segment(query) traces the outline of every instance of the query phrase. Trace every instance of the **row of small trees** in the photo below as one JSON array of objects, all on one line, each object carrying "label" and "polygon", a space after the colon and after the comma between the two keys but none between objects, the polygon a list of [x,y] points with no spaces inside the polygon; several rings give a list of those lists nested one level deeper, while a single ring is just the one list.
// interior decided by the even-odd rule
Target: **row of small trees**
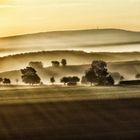
[{"label": "row of small trees", "polygon": [[[64,77],[61,79],[60,80],[61,83],[64,83],[64,85],[76,85],[78,81],[79,83],[80,79],[80,78],[76,76],[70,77],[71,76],[67,77]],[[52,78],[51,76],[50,81],[52,84],[55,82],[55,78],[53,77]]]},{"label": "row of small trees", "polygon": [[[34,61],[36,62],[31,61],[29,64],[29,66],[36,69],[40,69],[43,68],[43,63],[40,61]],[[51,61],[53,67],[59,67],[61,65],[62,66],[66,66],[67,64],[67,60],[66,59],[62,59],[59,63],[59,61]]]},{"label": "row of small trees", "polygon": [[11,84],[11,80],[8,78],[0,78],[0,83],[7,84],[7,85]]},{"label": "row of small trees", "polygon": [[65,86],[66,84],[69,85],[76,85],[78,81],[79,83],[80,79],[80,78],[76,76],[72,76],[74,77],[63,77],[60,81],[62,84],[63,82]]},{"label": "row of small trees", "polygon": [[67,64],[67,60],[66,59],[62,59],[59,63],[59,61],[52,61],[52,66],[58,67],[58,65],[59,67],[61,63],[62,66],[66,66]]},{"label": "row of small trees", "polygon": [[[107,63],[103,61],[93,61],[89,69],[86,71],[81,80],[81,83],[86,84],[90,83],[91,85],[93,84],[106,86],[109,85],[114,85],[114,81],[113,77],[109,74],[107,67]],[[29,65],[29,67],[24,68],[26,69],[21,69],[22,77],[21,75],[22,80],[24,83],[33,85],[36,84],[44,84],[41,82],[41,78],[38,75],[36,69],[41,68],[43,68],[43,66],[42,62],[30,62]],[[80,78],[76,76],[67,76],[69,77],[64,77],[60,79],[60,82],[65,84],[63,85],[76,85],[78,81],[79,82],[80,82]],[[7,78],[2,79],[1,77],[0,79],[0,83],[6,84],[10,84],[11,82],[11,80]],[[61,62],[65,67],[67,63],[66,60],[67,59],[62,59]],[[51,83],[53,84],[55,81],[55,77],[51,77],[50,80]],[[137,73],[136,78],[140,78],[140,74],[138,74]],[[124,78],[125,77],[121,76],[120,80],[124,80]],[[18,83],[18,81],[16,78],[16,82]]]},{"label": "row of small trees", "polygon": [[[40,78],[37,74],[37,72],[34,68],[30,67],[26,67],[25,69],[21,69],[22,77],[21,75],[22,79],[22,80],[24,83],[33,85],[34,84],[40,84],[41,83],[41,79]],[[76,85],[76,83],[80,81],[80,78],[76,77],[78,76],[74,76],[72,77],[64,77],[59,81],[62,83],[70,85]],[[54,83],[55,82],[55,78],[53,77],[51,77],[50,80],[51,83]]]}]

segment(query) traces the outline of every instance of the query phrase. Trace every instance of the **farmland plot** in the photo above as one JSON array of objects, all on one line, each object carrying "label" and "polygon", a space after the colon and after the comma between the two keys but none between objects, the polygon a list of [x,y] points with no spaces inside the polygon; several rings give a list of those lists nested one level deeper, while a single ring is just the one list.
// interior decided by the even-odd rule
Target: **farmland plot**
[{"label": "farmland plot", "polygon": [[19,88],[15,89],[11,88],[4,89],[0,91],[0,139],[3,140],[46,140],[65,140],[75,140],[87,139],[92,140],[96,139],[100,140],[105,139],[118,139],[116,140],[124,139],[122,140],[139,139],[140,137],[140,95],[139,86],[134,87],[106,87],[108,88],[100,87],[53,87],[23,88]]}]

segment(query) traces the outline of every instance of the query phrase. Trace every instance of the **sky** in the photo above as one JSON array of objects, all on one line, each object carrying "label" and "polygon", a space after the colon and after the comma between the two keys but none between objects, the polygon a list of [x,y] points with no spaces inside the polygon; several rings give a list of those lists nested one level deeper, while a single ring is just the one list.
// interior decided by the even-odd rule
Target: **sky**
[{"label": "sky", "polygon": [[74,30],[100,28],[117,28],[129,30],[140,31],[140,0],[0,0],[0,37],[7,36],[40,32],[50,31],[67,30]]}]

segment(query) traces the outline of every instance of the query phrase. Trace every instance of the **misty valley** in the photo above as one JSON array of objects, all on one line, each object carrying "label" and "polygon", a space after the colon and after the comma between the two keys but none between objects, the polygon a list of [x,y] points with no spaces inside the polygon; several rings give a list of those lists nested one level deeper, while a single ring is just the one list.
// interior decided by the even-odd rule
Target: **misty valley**
[{"label": "misty valley", "polygon": [[139,109],[140,93],[140,52],[139,48],[140,42],[140,33],[115,29],[96,29],[92,30],[86,30],[40,33],[0,38],[0,91],[0,139],[5,140],[36,140],[59,140],[71,140],[75,139],[77,140],[86,139],[90,140],[97,139],[114,139],[119,140],[123,139],[128,140],[140,138],[140,113]]}]

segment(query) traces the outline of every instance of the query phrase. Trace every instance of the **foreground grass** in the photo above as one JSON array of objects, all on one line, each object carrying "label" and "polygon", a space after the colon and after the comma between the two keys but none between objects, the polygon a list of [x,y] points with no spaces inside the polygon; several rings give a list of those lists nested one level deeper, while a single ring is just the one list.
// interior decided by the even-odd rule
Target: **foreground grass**
[{"label": "foreground grass", "polygon": [[113,140],[129,140],[140,139],[140,95],[139,87],[106,87],[108,88],[100,87],[57,87],[29,88],[20,89],[22,88],[17,87],[17,89],[10,88],[6,90],[1,90],[0,93],[0,140],[82,140]]}]

